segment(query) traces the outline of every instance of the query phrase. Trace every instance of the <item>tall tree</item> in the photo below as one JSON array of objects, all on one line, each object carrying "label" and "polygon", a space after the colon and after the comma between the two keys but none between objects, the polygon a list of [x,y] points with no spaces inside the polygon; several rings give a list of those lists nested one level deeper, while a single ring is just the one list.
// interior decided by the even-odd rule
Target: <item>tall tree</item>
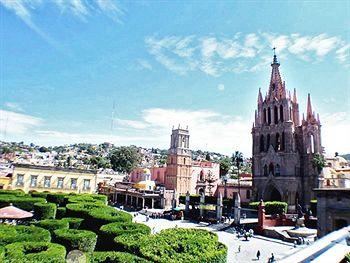
[{"label": "tall tree", "polygon": [[239,170],[241,165],[243,162],[243,156],[242,152],[236,151],[235,151],[232,157],[232,162],[237,165],[236,166],[238,171],[237,170],[238,184],[238,192],[240,195],[240,170]]},{"label": "tall tree", "polygon": [[225,175],[229,172],[231,165],[231,159],[229,157],[225,157],[221,159],[219,163],[220,163],[220,176],[224,176]]},{"label": "tall tree", "polygon": [[111,165],[113,170],[124,173],[129,173],[138,166],[141,160],[141,157],[137,150],[137,148],[132,146],[121,146],[123,147],[118,147],[111,153],[109,157]]}]

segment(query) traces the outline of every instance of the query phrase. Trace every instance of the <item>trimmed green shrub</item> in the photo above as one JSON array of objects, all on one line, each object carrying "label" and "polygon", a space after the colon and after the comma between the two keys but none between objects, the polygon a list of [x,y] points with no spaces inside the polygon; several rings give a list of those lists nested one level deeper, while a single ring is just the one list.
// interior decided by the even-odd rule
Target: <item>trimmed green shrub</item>
[{"label": "trimmed green shrub", "polygon": [[43,220],[33,223],[36,226],[41,227],[50,231],[50,232],[52,235],[54,231],[58,229],[67,229],[69,228],[69,224],[68,221],[53,219],[45,219],[47,220]]},{"label": "trimmed green shrub", "polygon": [[9,195],[20,196],[24,196],[26,195],[24,191],[20,190],[10,190],[0,189],[0,195]]},{"label": "trimmed green shrub", "polygon": [[81,224],[84,219],[80,218],[76,218],[66,217],[67,218],[63,218],[60,220],[68,222],[70,230],[71,229],[79,229],[79,228]]},{"label": "trimmed green shrub", "polygon": [[107,200],[107,196],[103,195],[84,194],[80,194],[80,195],[67,196],[65,199],[67,204],[68,203],[97,203],[101,204],[106,205]]},{"label": "trimmed green shrub", "polygon": [[150,235],[151,231],[151,229],[147,226],[143,224],[128,222],[114,222],[116,223],[112,223],[105,225],[104,225],[100,228],[100,232],[98,242],[98,246],[102,250],[113,250],[122,248],[122,250],[124,246],[117,246],[117,243],[113,242],[113,241],[116,236],[125,235],[133,235],[137,234],[142,235]]},{"label": "trimmed green shrub", "polygon": [[64,206],[65,204],[65,197],[69,194],[63,193],[48,193],[46,199],[49,202],[57,204],[59,206]]},{"label": "trimmed green shrub", "polygon": [[146,241],[141,242],[139,253],[143,257],[154,262],[170,263],[171,262],[211,262],[226,263],[227,259],[227,247],[218,241],[218,236],[214,233],[205,230],[195,229],[186,229],[179,228],[175,229],[169,229],[161,231],[159,234],[149,236]]},{"label": "trimmed green shrub", "polygon": [[116,243],[116,247],[120,249],[121,250],[129,252],[133,254],[139,254],[140,246],[144,243],[142,242],[147,242],[148,238],[150,238],[151,237],[143,234],[132,233],[134,234],[131,234],[121,235],[114,237],[114,242]]},{"label": "trimmed green shrub", "polygon": [[[286,202],[272,201],[266,201],[268,202],[264,202],[265,206],[265,213],[269,215],[276,214],[286,213],[287,211],[288,205]],[[258,210],[259,202],[250,202],[249,204],[250,208]]]},{"label": "trimmed green shrub", "polygon": [[38,192],[34,191],[29,194],[33,197],[37,197],[44,198],[46,199],[48,194],[50,193],[48,192]]},{"label": "trimmed green shrub", "polygon": [[350,254],[349,252],[346,256],[345,254],[345,258],[349,263],[350,261]]},{"label": "trimmed green shrub", "polygon": [[66,250],[65,250],[64,246],[57,244],[46,242],[18,242],[16,243],[10,244],[6,246],[6,258],[9,263],[16,263],[20,262],[33,263],[43,262],[48,263],[64,263],[65,261]]},{"label": "trimmed green shrub", "polygon": [[66,216],[66,207],[57,207],[56,215],[56,219],[60,219]]},{"label": "trimmed green shrub", "polygon": [[54,230],[55,238],[56,242],[61,244],[65,246],[68,252],[69,251],[76,249],[80,250],[84,252],[90,252],[94,251],[97,240],[97,236],[94,232],[85,230],[65,229]]},{"label": "trimmed green shrub", "polygon": [[88,218],[89,211],[93,209],[94,208],[101,207],[105,207],[104,205],[92,203],[74,203],[70,204],[67,204],[66,207],[66,216],[69,217],[73,217],[84,218],[84,219]]},{"label": "trimmed green shrub", "polygon": [[56,204],[52,203],[35,203],[34,206],[34,212],[35,218],[40,219],[38,220],[49,219],[54,219],[56,216],[57,207]]},{"label": "trimmed green shrub", "polygon": [[128,253],[123,252],[109,251],[107,252],[93,252],[89,257],[91,263],[146,263],[151,262],[139,257]]},{"label": "trimmed green shrub", "polygon": [[5,248],[2,246],[0,246],[0,262],[4,262],[5,260]]},{"label": "trimmed green shrub", "polygon": [[2,194],[1,196],[0,194],[0,207],[3,207],[8,206],[12,203],[15,206],[21,209],[28,211],[33,211],[34,207],[34,203],[45,203],[46,201],[45,199],[41,198],[36,198],[28,196],[17,196],[13,194],[11,195]]},{"label": "trimmed green shrub", "polygon": [[12,243],[21,241],[40,242],[38,241],[46,242],[50,242],[51,240],[51,236],[49,231],[45,229],[39,227],[31,226],[12,226],[0,224],[0,246],[3,246]]},{"label": "trimmed green shrub", "polygon": [[129,214],[125,212],[117,210],[114,208],[106,206],[102,207],[99,207],[91,209],[89,213],[89,224],[93,226],[94,226],[94,230],[98,231],[102,225],[103,225],[115,222],[131,222],[133,217]]}]

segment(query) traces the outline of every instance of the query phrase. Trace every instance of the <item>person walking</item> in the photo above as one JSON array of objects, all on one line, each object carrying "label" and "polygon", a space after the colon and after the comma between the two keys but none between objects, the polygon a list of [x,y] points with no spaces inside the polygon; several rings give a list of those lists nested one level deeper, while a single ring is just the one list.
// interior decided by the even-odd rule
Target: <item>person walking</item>
[{"label": "person walking", "polygon": [[239,245],[238,248],[238,253],[240,253],[241,249],[241,245]]},{"label": "person walking", "polygon": [[274,262],[275,262],[274,254],[272,252],[271,254],[270,261],[271,263]]},{"label": "person walking", "polygon": [[256,254],[258,261],[260,258],[260,256],[261,254],[259,249],[257,252],[257,256]]}]

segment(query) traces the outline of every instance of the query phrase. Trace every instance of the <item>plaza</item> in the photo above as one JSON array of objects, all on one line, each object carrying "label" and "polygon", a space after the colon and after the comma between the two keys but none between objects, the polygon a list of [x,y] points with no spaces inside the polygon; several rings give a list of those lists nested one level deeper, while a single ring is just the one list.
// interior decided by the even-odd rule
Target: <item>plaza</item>
[{"label": "plaza", "polygon": [[285,256],[293,253],[304,246],[299,246],[296,248],[290,243],[285,242],[278,240],[264,237],[259,235],[255,235],[246,241],[243,237],[237,239],[237,234],[235,234],[232,228],[224,231],[219,230],[223,228],[227,228],[228,224],[220,224],[210,225],[206,223],[194,223],[187,220],[182,220],[172,221],[165,219],[158,219],[148,218],[144,215],[139,213],[130,212],[134,217],[133,221],[139,223],[145,224],[151,228],[153,234],[159,233],[162,230],[172,228],[185,228],[204,229],[215,233],[219,236],[219,241],[226,245],[228,249],[227,261],[228,263],[239,262],[253,262],[258,261],[256,255],[259,249],[261,254],[259,262],[267,262],[272,252],[274,255],[276,260]]}]

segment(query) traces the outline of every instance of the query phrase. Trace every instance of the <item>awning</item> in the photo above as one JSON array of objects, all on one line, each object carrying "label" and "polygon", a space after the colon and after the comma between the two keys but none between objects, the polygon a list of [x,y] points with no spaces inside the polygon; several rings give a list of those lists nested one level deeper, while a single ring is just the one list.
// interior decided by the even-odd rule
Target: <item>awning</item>
[{"label": "awning", "polygon": [[10,205],[10,206],[5,207],[0,209],[0,219],[21,219],[33,217],[33,214],[31,213]]}]

